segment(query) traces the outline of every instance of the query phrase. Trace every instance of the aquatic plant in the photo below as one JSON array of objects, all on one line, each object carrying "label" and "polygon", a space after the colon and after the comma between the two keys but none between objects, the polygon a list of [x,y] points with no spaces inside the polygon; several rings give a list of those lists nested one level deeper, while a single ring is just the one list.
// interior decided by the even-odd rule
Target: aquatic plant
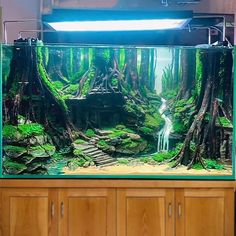
[{"label": "aquatic plant", "polygon": [[118,158],[117,161],[118,164],[127,165],[131,162],[127,159],[123,158]]},{"label": "aquatic plant", "polygon": [[154,134],[153,133],[153,129],[152,129],[148,127],[142,126],[144,127],[141,127],[140,126],[139,131],[146,135]]},{"label": "aquatic plant", "polygon": [[87,129],[85,133],[86,136],[90,138],[94,137],[95,136],[95,132],[91,129]]},{"label": "aquatic plant", "polygon": [[2,132],[3,138],[10,138],[12,139],[17,137],[17,127],[12,125],[7,125],[7,124],[3,126],[3,128]]},{"label": "aquatic plant", "polygon": [[27,123],[25,124],[21,124],[17,126],[18,131],[19,129],[20,134],[24,136],[25,137],[35,136],[39,135],[43,135],[44,133],[44,128],[41,124],[35,123]]}]

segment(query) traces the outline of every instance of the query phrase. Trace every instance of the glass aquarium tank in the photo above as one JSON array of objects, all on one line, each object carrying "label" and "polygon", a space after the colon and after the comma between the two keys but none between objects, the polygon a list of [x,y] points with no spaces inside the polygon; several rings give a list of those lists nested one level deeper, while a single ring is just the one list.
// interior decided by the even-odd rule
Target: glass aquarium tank
[{"label": "glass aquarium tank", "polygon": [[1,45],[2,65],[2,122],[2,136],[1,177],[6,178],[133,178],[185,179],[234,179],[235,145],[233,130],[233,49],[223,47],[155,47],[76,45],[44,45],[36,40],[17,40],[14,45]]}]

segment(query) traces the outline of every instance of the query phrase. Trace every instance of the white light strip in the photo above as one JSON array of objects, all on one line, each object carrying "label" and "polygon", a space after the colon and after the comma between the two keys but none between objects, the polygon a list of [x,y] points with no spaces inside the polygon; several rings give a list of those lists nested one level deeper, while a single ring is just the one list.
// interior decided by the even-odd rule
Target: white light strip
[{"label": "white light strip", "polygon": [[189,19],[153,19],[149,20],[121,20],[99,21],[76,21],[58,22],[54,22],[48,23],[51,27],[57,31],[80,31],[85,32],[102,31],[126,31],[149,30],[155,30],[176,29],[181,28],[185,25],[188,20]]}]

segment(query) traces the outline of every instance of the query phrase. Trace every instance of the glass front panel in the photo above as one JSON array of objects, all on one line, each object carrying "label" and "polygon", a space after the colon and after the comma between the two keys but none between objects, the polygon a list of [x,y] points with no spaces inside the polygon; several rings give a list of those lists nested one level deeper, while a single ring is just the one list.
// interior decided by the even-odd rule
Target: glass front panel
[{"label": "glass front panel", "polygon": [[199,178],[226,179],[233,178],[234,157],[233,152],[233,53],[231,49],[222,48],[154,47],[71,46],[47,45],[49,46],[20,44],[12,46],[2,45],[2,177],[65,177],[69,176],[74,177],[135,178]]}]

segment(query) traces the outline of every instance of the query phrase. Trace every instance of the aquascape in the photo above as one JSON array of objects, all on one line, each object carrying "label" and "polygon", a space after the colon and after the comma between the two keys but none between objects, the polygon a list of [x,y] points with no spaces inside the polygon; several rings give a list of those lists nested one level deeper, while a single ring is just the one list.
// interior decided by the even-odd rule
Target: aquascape
[{"label": "aquascape", "polygon": [[2,45],[2,172],[2,177],[53,176],[58,177],[72,175],[76,177],[117,177],[132,178],[136,177],[155,178],[217,178],[225,179],[233,178],[234,161],[233,148],[233,54],[232,49],[221,47],[199,48],[177,47],[166,47],[78,46],[43,45],[36,40],[17,40],[13,46]]}]

